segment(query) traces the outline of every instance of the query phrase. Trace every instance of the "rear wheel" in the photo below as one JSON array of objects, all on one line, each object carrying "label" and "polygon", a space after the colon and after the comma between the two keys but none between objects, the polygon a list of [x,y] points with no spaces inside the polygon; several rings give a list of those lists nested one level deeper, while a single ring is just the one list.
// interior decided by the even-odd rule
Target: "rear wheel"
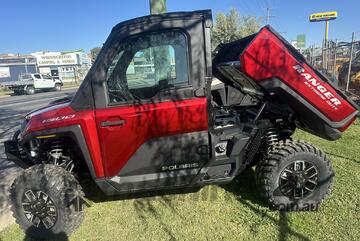
[{"label": "rear wheel", "polygon": [[35,93],[35,88],[32,86],[28,86],[26,89],[26,94],[31,95]]},{"label": "rear wheel", "polygon": [[81,223],[83,219],[82,204],[83,193],[80,186],[74,176],[61,167],[53,165],[36,165],[25,170],[20,176],[16,178],[10,189],[10,196],[12,204],[12,210],[16,221],[25,232],[30,236],[37,239],[53,239],[57,237],[70,235]]},{"label": "rear wheel", "polygon": [[14,90],[14,95],[21,95],[23,92],[20,90]]},{"label": "rear wheel", "polygon": [[299,211],[316,210],[319,204],[330,194],[332,186],[334,173],[332,169],[331,162],[327,158],[325,153],[312,145],[302,141],[285,140],[278,143],[271,148],[267,155],[257,167],[256,172],[257,184],[260,190],[272,207],[278,210],[293,211]]}]

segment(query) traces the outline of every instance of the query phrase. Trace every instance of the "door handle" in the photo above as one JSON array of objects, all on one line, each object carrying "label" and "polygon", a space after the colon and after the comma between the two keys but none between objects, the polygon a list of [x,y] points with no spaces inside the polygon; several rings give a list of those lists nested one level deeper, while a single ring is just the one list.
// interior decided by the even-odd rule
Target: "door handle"
[{"label": "door handle", "polygon": [[114,121],[107,121],[101,122],[101,127],[117,126],[121,126],[125,124],[125,120],[118,120]]}]

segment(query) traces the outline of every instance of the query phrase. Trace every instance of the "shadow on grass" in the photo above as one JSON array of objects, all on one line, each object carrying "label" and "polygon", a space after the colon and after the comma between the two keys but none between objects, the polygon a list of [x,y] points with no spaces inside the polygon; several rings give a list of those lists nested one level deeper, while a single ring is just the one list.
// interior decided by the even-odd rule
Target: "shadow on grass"
[{"label": "shadow on grass", "polygon": [[[177,190],[169,190],[155,191],[122,195],[110,197],[106,197],[99,188],[97,188],[96,184],[90,182],[83,186],[88,199],[94,202],[104,202],[109,201],[134,199],[134,209],[145,226],[147,223],[147,218],[149,215],[155,218],[159,223],[165,232],[169,235],[170,239],[168,240],[174,240],[176,239],[171,229],[159,212],[152,201],[154,197],[158,201],[165,207],[171,210],[175,216],[186,221],[186,217],[183,217],[181,213],[179,213],[173,205],[173,199],[170,195],[193,193],[193,198],[200,201],[202,200],[207,201],[216,200],[217,193],[212,193],[213,189],[209,189],[211,193],[199,194],[200,187],[196,187]],[[278,226],[278,240],[283,241],[293,238],[306,241],[311,239],[291,228],[286,211],[284,212],[272,211],[268,209],[268,206],[257,190],[255,183],[255,175],[254,170],[249,168],[239,175],[235,180],[228,184],[220,185],[220,187],[237,197],[238,201],[258,216]],[[271,212],[278,212],[279,218],[275,218],[268,214]],[[181,195],[176,197],[178,201]],[[256,234],[256,228],[252,231]]]},{"label": "shadow on grass", "polygon": [[[255,181],[255,173],[253,169],[249,168],[242,173],[231,183],[227,185],[222,186],[225,190],[234,194],[239,202],[250,210],[258,216],[278,226],[279,233],[278,234],[278,240],[281,241],[289,240],[291,236],[295,238],[300,240],[309,241],[310,239],[304,235],[294,230],[290,227],[288,217],[286,212],[274,211],[269,210],[271,209],[261,209],[258,207],[268,207],[268,205],[260,195],[256,188]],[[270,212],[276,212],[280,215],[278,220],[268,214]],[[255,235],[257,231],[252,229]]]},{"label": "shadow on grass", "polygon": [[64,233],[63,232],[56,234],[53,233],[48,230],[46,231],[48,232],[46,236],[48,237],[44,239],[35,238],[33,237],[41,236],[45,236],[39,232],[40,231],[35,229],[37,228],[29,228],[26,232],[23,241],[67,241],[69,240],[68,236]]},{"label": "shadow on grass", "polygon": [[220,187],[227,191],[231,193],[238,198],[239,201],[243,200],[247,200],[253,203],[263,207],[268,207],[268,205],[261,196],[257,189],[255,182],[255,173],[253,169],[249,168],[247,168],[237,177],[232,182],[228,184],[222,185]]},{"label": "shadow on grass", "polygon": [[125,200],[134,200],[133,204],[136,213],[139,218],[145,227],[148,225],[148,219],[147,217],[151,216],[156,219],[158,223],[162,228],[162,229],[169,237],[170,241],[176,240],[175,236],[172,229],[162,217],[162,215],[154,205],[153,199],[161,204],[164,207],[170,210],[174,216],[183,220],[187,219],[180,213],[179,213],[173,205],[174,196],[177,195],[175,200],[180,200],[183,196],[177,194],[183,194],[194,193],[195,197],[201,188],[202,187],[194,187],[184,188],[176,190],[164,190],[144,192],[126,194],[122,194],[115,196],[107,196],[99,189],[95,183],[90,180],[86,182],[81,184],[85,193],[87,199],[95,203],[102,202]]},{"label": "shadow on grass", "polygon": [[[138,199],[134,201],[134,207],[136,212],[142,223],[146,226],[148,222],[147,220],[147,216],[145,215],[150,215],[154,217],[162,228],[167,234],[170,237],[169,240],[176,240],[176,239],[171,228],[162,217],[161,215],[156,209],[151,201],[152,200],[146,199],[144,200]],[[173,213],[183,219],[183,218],[172,205],[170,199],[162,198],[161,198],[162,204],[167,207],[170,208]]]},{"label": "shadow on grass", "polygon": [[349,158],[349,157],[337,154],[336,154],[329,152],[325,152],[327,155],[336,157],[344,159],[355,162],[356,163],[360,164],[360,161],[353,158]]}]

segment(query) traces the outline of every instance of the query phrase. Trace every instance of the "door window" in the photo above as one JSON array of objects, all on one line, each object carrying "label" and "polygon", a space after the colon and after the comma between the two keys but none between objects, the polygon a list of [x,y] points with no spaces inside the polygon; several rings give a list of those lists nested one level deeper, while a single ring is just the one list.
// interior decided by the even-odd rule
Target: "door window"
[{"label": "door window", "polygon": [[185,35],[179,32],[168,32],[164,33],[154,33],[139,37],[133,38],[126,42],[120,45],[117,56],[112,61],[107,73],[107,86],[110,103],[117,103],[153,99],[157,97],[159,93],[169,89],[181,87],[189,85],[188,70],[187,44]]},{"label": "door window", "polygon": [[35,74],[34,77],[37,79],[41,79],[41,76],[39,74]]},{"label": "door window", "polygon": [[48,75],[43,75],[43,79],[50,80],[51,80],[51,77]]}]

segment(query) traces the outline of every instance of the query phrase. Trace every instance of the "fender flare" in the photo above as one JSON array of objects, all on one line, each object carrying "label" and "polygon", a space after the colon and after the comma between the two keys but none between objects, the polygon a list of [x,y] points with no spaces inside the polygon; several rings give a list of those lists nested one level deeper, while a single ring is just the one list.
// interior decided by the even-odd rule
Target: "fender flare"
[{"label": "fender flare", "polygon": [[87,166],[91,175],[93,179],[96,179],[96,175],[91,156],[84,136],[80,125],[70,125],[72,126],[67,126],[43,130],[32,132],[24,136],[24,137],[20,142],[21,146],[33,139],[39,136],[57,135],[55,136],[57,137],[69,137],[76,142],[81,151]]}]

